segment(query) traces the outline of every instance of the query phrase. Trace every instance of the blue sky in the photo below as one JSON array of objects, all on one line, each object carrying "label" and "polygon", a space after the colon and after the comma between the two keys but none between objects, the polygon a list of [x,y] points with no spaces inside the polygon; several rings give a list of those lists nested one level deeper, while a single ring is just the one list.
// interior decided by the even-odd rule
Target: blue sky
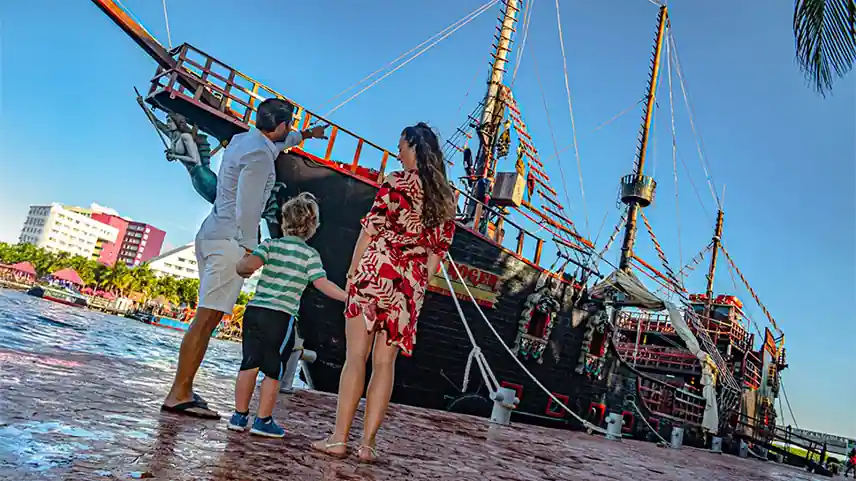
[{"label": "blue sky", "polygon": [[[856,227],[854,150],[856,75],[839,82],[832,96],[824,99],[807,87],[794,62],[790,3],[772,0],[733,3],[675,1],[671,9],[672,26],[704,149],[718,192],[725,186],[725,245],[787,334],[790,365],[784,381],[800,427],[856,436],[856,384],[852,383],[856,356],[853,315]],[[46,2],[1,2],[0,75],[0,241],[15,241],[29,204],[59,202],[82,205],[97,202],[167,230],[172,246],[189,241],[209,208],[190,187],[184,168],[164,161],[163,148],[133,99],[133,86],[144,89],[156,65],[91,3],[55,1]],[[227,0],[211,0],[203,10],[198,3],[168,1],[173,42],[191,42],[306,106],[320,110],[333,95],[481,5],[479,0],[414,0],[407,2],[256,2],[241,11]],[[560,155],[563,173],[555,159],[547,160],[547,170],[557,184],[564,174],[572,217],[584,232],[586,215],[594,238],[603,222],[601,245],[619,218],[614,202],[619,177],[631,170],[641,110],[634,110],[595,132],[599,126],[644,96],[657,9],[645,0],[614,2],[574,2],[562,1],[562,19],[588,210],[583,208],[573,148]],[[424,119],[449,135],[482,94],[498,9],[492,9],[337,112],[333,119],[384,146],[394,147],[402,127]],[[677,203],[672,162],[667,76],[663,75],[647,170],[660,181],[657,202],[646,211],[673,266],[685,263],[709,242],[715,211],[676,77],[673,81],[679,158]],[[553,2],[537,1],[514,92],[537,145],[547,159],[554,151],[538,82],[542,85],[559,147],[570,145],[571,134]],[[125,0],[125,5],[165,44],[166,37],[160,1]],[[737,289],[723,262],[716,281],[717,291],[739,294],[746,302],[748,314],[763,327],[763,315],[737,280]],[[646,233],[639,237],[639,255],[657,264]],[[703,266],[689,281],[690,288],[703,288]]]}]

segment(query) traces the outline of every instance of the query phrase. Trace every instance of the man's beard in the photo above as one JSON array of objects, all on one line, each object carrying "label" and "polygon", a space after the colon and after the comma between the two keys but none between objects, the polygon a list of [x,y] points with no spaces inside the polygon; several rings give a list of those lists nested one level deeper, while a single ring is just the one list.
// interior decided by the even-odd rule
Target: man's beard
[{"label": "man's beard", "polygon": [[285,133],[280,136],[273,139],[272,139],[274,143],[280,143],[285,141],[290,133],[292,133],[290,131],[286,131]]}]

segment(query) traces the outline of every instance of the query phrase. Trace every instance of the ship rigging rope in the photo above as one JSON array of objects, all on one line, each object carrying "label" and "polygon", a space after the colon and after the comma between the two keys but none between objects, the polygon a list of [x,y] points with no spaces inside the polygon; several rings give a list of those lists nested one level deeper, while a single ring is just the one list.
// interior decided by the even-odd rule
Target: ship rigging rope
[{"label": "ship rigging rope", "polygon": [[712,250],[713,244],[711,243],[706,247],[698,252],[689,262],[682,267],[678,274],[683,278],[685,278],[701,263],[708,251]]},{"label": "ship rigging rope", "polygon": [[[583,135],[584,140],[587,136],[595,133],[607,126],[619,118],[632,111],[641,103],[646,99],[643,97],[638,100],[628,107],[601,124],[589,133]],[[560,154],[575,146],[570,144],[558,150],[558,154]],[[552,155],[553,156],[541,159],[545,161],[551,160],[556,157],[557,153]]]},{"label": "ship rigging rope", "polygon": [[685,290],[682,280],[674,273],[662,248],[645,213],[641,211],[639,211],[657,253],[663,265],[667,279],[671,283],[681,290]]},{"label": "ship rigging rope", "polygon": [[[476,309],[491,331],[502,346],[506,351],[530,379],[559,406],[584,425],[584,427],[594,432],[606,434],[605,430],[593,424],[582,418],[559,399],[536,378],[526,367],[517,356],[505,342],[502,337],[494,327],[486,316],[474,297],[459,270],[456,264],[448,252],[446,258]],[[461,309],[447,273],[444,266],[441,263],[441,268],[451,291],[453,299],[457,308],[462,321],[474,346],[474,351],[478,349],[478,353],[474,356],[478,359],[484,360],[484,356],[475,344],[475,340],[469,327],[466,318]],[[486,359],[483,364],[487,366]]]},{"label": "ship rigging rope", "polygon": [[689,98],[685,84],[684,76],[681,68],[675,38],[670,28],[667,39],[671,44],[670,53],[673,58],[675,69],[679,82],[688,114],[690,125],[694,134],[701,164],[704,172],[713,198],[720,211],[722,208],[721,200],[717,194],[714,182],[712,178],[710,166],[704,154],[704,148],[702,139],[695,125],[694,117],[695,113]]},{"label": "ship rigging rope", "polygon": [[[627,209],[625,209],[610,237],[605,244],[603,248],[599,253],[595,252],[595,256],[590,256],[588,261],[586,264],[587,268],[591,268],[598,259],[605,260],[604,256],[614,242],[626,220]],[[612,265],[612,264],[607,261],[608,264]]]},{"label": "ship rigging rope", "polygon": [[[672,82],[672,65],[670,53],[670,47],[668,42],[666,42],[668,87],[669,93],[669,103],[671,124],[672,144],[672,150],[673,170],[675,186],[675,200],[676,224],[678,240],[679,265],[683,265],[683,254],[680,216],[679,195],[679,184],[677,164],[677,146]],[[680,281],[683,279],[678,276]]]},{"label": "ship rigging rope", "polygon": [[[681,269],[678,273],[678,275],[682,280],[687,278],[690,272],[691,272],[701,263],[708,251],[712,250],[713,244],[711,243],[698,253],[685,265]],[[656,292],[661,292],[666,293],[661,286]]]},{"label": "ship rigging rope", "polygon": [[[471,121],[469,116],[461,128],[457,128],[454,133],[449,136],[447,143],[457,147],[456,142],[460,136],[466,136],[465,132],[467,132],[473,128],[470,127]],[[473,76],[472,79],[456,113],[455,118],[459,118],[468,97],[472,89],[472,87],[476,82],[480,73],[481,73],[479,68]],[[469,115],[472,116],[476,116],[481,110],[482,105],[481,101],[474,111]],[[451,156],[452,152],[450,150],[449,155],[446,155],[447,159]],[[468,136],[466,140],[470,140]],[[453,130],[455,127],[453,123]]]},{"label": "ship rigging rope", "polygon": [[523,12],[522,33],[522,39],[520,43],[520,47],[517,52],[515,59],[515,64],[510,85],[513,88],[520,65],[521,65],[523,56],[527,42],[529,30],[529,26],[531,21],[532,10],[535,0],[528,0]]},{"label": "ship rigging rope", "polygon": [[598,230],[594,238],[594,239],[591,240],[593,245],[596,245],[599,240],[600,236],[603,232],[603,229],[606,223],[609,214],[609,210],[605,211],[605,212],[600,225],[599,224]]},{"label": "ship rigging rope", "polygon": [[[472,21],[495,5],[500,0],[491,0],[475,10],[423,43],[384,66],[379,71],[384,69],[390,66],[400,59],[421,46],[435,38],[435,40],[420,50],[415,54],[403,62],[351,96],[328,111],[324,116],[328,117],[345,105],[383,80],[423,54],[451,35],[459,29]],[[352,89],[378,73],[378,70],[356,84],[337,95],[338,96]]]},{"label": "ship rigging rope", "polygon": [[[786,392],[783,379],[780,376],[779,383],[782,394],[786,402],[791,419],[794,425],[799,429],[799,425],[796,420]],[[759,338],[763,338],[764,336],[761,331],[756,322],[744,312],[743,316],[747,319],[754,329]],[[738,290],[736,279],[734,273],[736,266],[727,265],[735,290]],[[782,399],[779,397],[780,410],[784,411],[782,405]],[[727,253],[725,257],[728,257]]]},{"label": "ship rigging rope", "polygon": [[162,0],[163,10],[165,20],[165,24],[168,42],[169,47],[170,51],[172,49],[172,45],[170,27],[168,15],[167,10],[166,0]]},{"label": "ship rigging rope", "polygon": [[[545,115],[553,146],[562,182],[563,192],[569,209],[572,209],[572,203],[567,188],[567,183],[565,180],[564,172],[561,160],[559,157],[559,151],[554,129],[553,128],[550,116],[549,109],[539,72],[537,58],[534,53],[532,55],[535,75],[538,85],[545,111]],[[590,237],[590,235],[586,235],[586,239]],[[586,214],[586,223],[588,218]]]},{"label": "ship rigging rope", "polygon": [[636,410],[640,417],[640,418],[649,429],[653,433],[666,445],[670,444],[664,437],[660,435],[658,431],[653,428],[646,418],[644,414],[634,401],[630,401],[630,403]]},{"label": "ship rigging rope", "polygon": [[591,233],[589,223],[587,206],[584,188],[583,175],[575,125],[575,120],[572,105],[572,101],[569,84],[567,65],[567,61],[564,43],[560,12],[559,0],[556,0],[556,13],[561,52],[563,63],[564,80],[571,123],[573,143],[577,165],[581,192],[581,196],[586,225],[586,237],[591,238]]},{"label": "ship rigging rope", "polygon": [[764,304],[763,304],[755,291],[749,284],[747,280],[726,249],[724,243],[720,242],[720,247],[723,253],[742,281],[753,298],[762,310],[774,329],[781,335],[782,331],[778,327],[776,322],[771,314]]},{"label": "ship rigging rope", "polygon": [[344,94],[362,84],[393,65],[410,54],[441,35],[447,32],[463,21],[483,8],[485,7],[482,6],[440,31],[436,33],[431,37],[402,54],[386,64],[382,66],[362,79],[343,90],[332,97],[322,104],[322,108],[328,105]]},{"label": "ship rigging rope", "polygon": [[780,385],[782,393],[789,411],[792,421],[798,430],[799,429],[799,425],[795,418],[794,414],[785,389],[784,384],[782,379],[780,377]]}]

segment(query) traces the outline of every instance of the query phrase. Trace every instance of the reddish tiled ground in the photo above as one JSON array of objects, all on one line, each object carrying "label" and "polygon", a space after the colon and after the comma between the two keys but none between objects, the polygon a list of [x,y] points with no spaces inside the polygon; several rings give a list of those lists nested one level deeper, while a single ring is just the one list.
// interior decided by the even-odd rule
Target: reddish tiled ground
[{"label": "reddish tiled ground", "polygon": [[[228,480],[333,479],[360,480],[616,480],[753,480],[808,480],[806,473],[788,467],[690,449],[672,450],[641,442],[611,442],[595,436],[526,426],[498,427],[479,419],[394,405],[377,445],[386,462],[375,466],[359,465],[354,459],[334,460],[309,450],[309,441],[326,434],[332,425],[336,399],[331,395],[308,392],[283,397],[275,413],[290,432],[283,440],[259,439],[227,431],[225,421],[199,421],[158,412],[171,372],[100,356],[68,354],[38,355],[0,350],[0,479],[59,479],[90,480],[129,479],[188,480],[205,479]],[[230,407],[232,380],[202,376],[197,390],[224,411]]]}]

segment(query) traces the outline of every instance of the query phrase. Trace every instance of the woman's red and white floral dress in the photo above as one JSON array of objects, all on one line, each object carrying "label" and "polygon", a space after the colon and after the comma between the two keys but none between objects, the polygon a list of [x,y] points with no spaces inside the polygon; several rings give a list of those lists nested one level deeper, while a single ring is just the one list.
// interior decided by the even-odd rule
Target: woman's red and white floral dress
[{"label": "woman's red and white floral dress", "polygon": [[444,257],[451,244],[455,228],[454,221],[450,220],[434,228],[424,228],[422,221],[423,192],[420,179],[416,171],[403,171],[390,174],[382,184],[371,209],[360,223],[371,239],[351,278],[345,315],[349,319],[356,317],[362,312],[365,316],[367,330],[371,332],[382,330],[387,331],[388,343],[397,345],[405,356],[411,356],[415,342],[417,318],[421,309],[428,280],[427,263],[429,252]]}]

